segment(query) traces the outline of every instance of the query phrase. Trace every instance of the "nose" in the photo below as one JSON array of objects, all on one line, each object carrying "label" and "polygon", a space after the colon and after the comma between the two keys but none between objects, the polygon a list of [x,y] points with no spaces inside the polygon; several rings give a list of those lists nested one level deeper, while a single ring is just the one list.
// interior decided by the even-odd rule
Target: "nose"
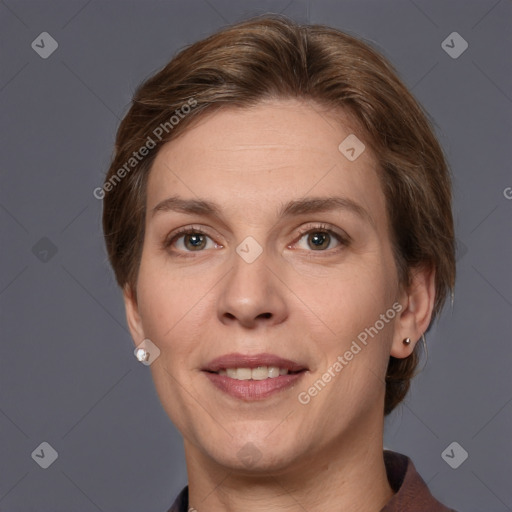
[{"label": "nose", "polygon": [[277,272],[270,267],[264,251],[254,262],[248,263],[236,254],[234,256],[234,268],[229,272],[221,290],[218,302],[218,318],[223,324],[228,325],[237,323],[245,328],[255,329],[259,326],[270,326],[282,323],[288,315],[288,307],[285,299],[286,287],[277,276]]}]

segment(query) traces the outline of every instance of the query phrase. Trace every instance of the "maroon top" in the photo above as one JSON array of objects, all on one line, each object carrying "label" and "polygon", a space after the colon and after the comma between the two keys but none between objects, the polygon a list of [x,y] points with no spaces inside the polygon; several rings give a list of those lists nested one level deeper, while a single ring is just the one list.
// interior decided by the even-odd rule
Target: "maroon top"
[{"label": "maroon top", "polygon": [[[457,512],[443,505],[433,497],[424,481],[416,470],[411,460],[406,456],[396,452],[384,450],[384,462],[389,483],[392,489],[395,493],[389,502],[382,508],[380,512]],[[188,485],[180,493],[171,507],[168,512],[188,512]]]}]

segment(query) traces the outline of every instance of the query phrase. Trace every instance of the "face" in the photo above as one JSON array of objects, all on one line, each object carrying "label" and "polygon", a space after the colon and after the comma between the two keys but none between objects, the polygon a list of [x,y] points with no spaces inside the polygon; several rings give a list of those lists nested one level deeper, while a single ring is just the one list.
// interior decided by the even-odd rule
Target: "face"
[{"label": "face", "polygon": [[[125,291],[128,319],[136,346],[146,337],[160,349],[160,355],[150,366],[161,404],[184,437],[187,452],[225,467],[245,471],[282,470],[291,465],[298,467],[315,454],[334,451],[349,439],[353,447],[381,434],[385,373],[390,354],[400,337],[400,310],[407,301],[399,285],[387,222],[385,199],[379,182],[377,161],[364,137],[354,129],[347,116],[335,117],[315,104],[290,100],[276,100],[245,110],[229,109],[212,114],[160,149],[148,178],[146,231],[135,294]],[[352,133],[366,146],[358,157],[360,146],[338,146]]]}]

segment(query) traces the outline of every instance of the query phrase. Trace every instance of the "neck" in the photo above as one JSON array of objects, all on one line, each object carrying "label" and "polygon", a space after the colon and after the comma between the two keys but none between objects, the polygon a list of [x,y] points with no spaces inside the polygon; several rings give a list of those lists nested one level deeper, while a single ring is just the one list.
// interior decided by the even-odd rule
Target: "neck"
[{"label": "neck", "polygon": [[239,470],[220,466],[189,443],[185,441],[185,448],[189,480],[189,510],[216,512],[233,512],[243,510],[249,512],[297,511],[320,512],[327,510],[360,511],[363,507],[366,512],[379,512],[392,497],[393,492],[388,483],[383,456],[382,431],[377,436],[374,422],[372,431],[364,432],[359,430],[356,436],[344,436],[343,440],[325,445],[322,450],[304,456],[303,460],[296,460],[284,470],[267,472],[254,475],[241,475]]}]

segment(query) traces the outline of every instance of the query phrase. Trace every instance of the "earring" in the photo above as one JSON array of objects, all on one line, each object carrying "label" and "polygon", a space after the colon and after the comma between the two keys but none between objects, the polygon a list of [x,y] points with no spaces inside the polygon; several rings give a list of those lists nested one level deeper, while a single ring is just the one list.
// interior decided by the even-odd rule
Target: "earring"
[{"label": "earring", "polygon": [[403,344],[408,346],[409,344],[410,346],[411,340],[410,338],[406,338],[404,339],[403,340]]},{"label": "earring", "polygon": [[148,361],[150,356],[149,352],[143,348],[137,348],[135,354],[137,359],[141,362]]}]

